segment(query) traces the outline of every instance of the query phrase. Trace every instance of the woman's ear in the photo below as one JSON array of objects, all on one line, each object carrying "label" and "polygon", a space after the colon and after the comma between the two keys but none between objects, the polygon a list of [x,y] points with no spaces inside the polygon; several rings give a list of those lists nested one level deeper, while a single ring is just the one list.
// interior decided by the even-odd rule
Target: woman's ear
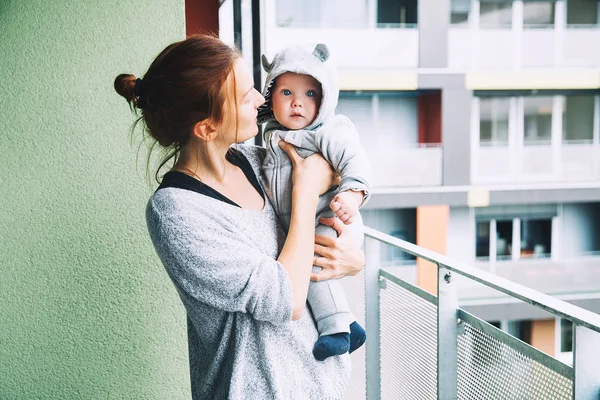
[{"label": "woman's ear", "polygon": [[210,117],[206,119],[198,122],[194,126],[193,131],[193,135],[205,141],[210,141],[215,139],[217,135],[216,125],[211,122]]}]

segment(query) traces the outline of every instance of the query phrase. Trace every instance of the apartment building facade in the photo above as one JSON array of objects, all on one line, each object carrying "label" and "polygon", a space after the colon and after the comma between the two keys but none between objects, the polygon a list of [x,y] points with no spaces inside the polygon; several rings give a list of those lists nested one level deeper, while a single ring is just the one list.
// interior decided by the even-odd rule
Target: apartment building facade
[{"label": "apartment building facade", "polygon": [[[261,11],[262,52],[272,55],[278,49],[295,42],[328,43],[340,69],[341,94],[337,112],[348,115],[356,125],[372,162],[374,193],[363,213],[366,225],[439,252],[596,312],[600,311],[600,185],[600,46],[600,3],[595,0],[337,0],[319,1],[263,0]],[[462,307],[564,362],[570,363],[572,344],[569,324],[487,290],[465,285],[459,294]],[[436,278],[426,264],[396,250],[384,249],[381,261],[394,272],[433,292]]]}]

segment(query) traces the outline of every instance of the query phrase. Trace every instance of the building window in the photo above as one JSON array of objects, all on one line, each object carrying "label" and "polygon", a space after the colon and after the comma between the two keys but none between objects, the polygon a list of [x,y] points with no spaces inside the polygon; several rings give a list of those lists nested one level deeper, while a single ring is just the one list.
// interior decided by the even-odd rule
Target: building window
[{"label": "building window", "polygon": [[510,335],[526,343],[531,344],[531,332],[532,320],[512,320],[508,322],[507,331]]},{"label": "building window", "polygon": [[504,146],[508,145],[509,118],[510,104],[510,97],[495,97],[491,98],[483,97],[480,100],[480,144],[486,146]]},{"label": "building window", "polygon": [[552,256],[552,228],[553,216],[515,217],[508,214],[492,218],[483,215],[476,220],[475,245],[475,255],[477,259],[495,261],[515,259],[548,258]]},{"label": "building window", "polygon": [[490,255],[489,248],[490,250],[490,221],[478,221],[476,224],[476,257],[479,259],[488,259]]},{"label": "building window", "polygon": [[[394,246],[389,246],[389,260],[395,264],[399,264],[412,263],[416,260],[415,256],[404,251]],[[407,241],[411,241],[411,238],[409,236],[408,231],[404,230],[397,230],[390,232],[390,236],[403,240]]]},{"label": "building window", "polygon": [[512,250],[513,228],[513,219],[509,220],[500,220],[496,221],[496,259],[501,260],[512,259]]},{"label": "building window", "polygon": [[552,122],[553,98],[549,96],[533,96],[524,98],[524,144],[549,144],[551,140],[552,130]]},{"label": "building window", "polygon": [[560,318],[560,352],[564,353],[573,352],[573,324],[571,321]]},{"label": "building window", "polygon": [[566,4],[567,16],[567,25],[570,27],[587,27],[585,26],[595,27],[598,23],[599,2],[596,0],[568,0]]},{"label": "building window", "polygon": [[552,219],[549,218],[545,219],[525,219],[521,220],[521,241],[520,258],[526,258],[530,257],[539,258],[547,258],[551,256],[552,232]]},{"label": "building window", "polygon": [[563,131],[562,133],[563,141],[577,144],[592,143],[593,139],[594,119],[595,96],[591,95],[568,95],[565,99],[563,111]]},{"label": "building window", "polygon": [[574,326],[572,322],[568,320],[560,318],[556,318],[555,332],[555,357],[560,361],[568,365],[573,365],[573,342]]},{"label": "building window", "polygon": [[466,26],[468,22],[469,15],[471,6],[471,0],[451,0],[450,9],[450,21],[452,25],[461,25]]},{"label": "building window", "polygon": [[387,28],[391,27],[395,28],[400,27],[413,27],[417,25],[418,5],[418,0],[377,0],[377,27]]},{"label": "building window", "polygon": [[529,0],[523,2],[523,24],[524,28],[551,28],[554,26],[555,6],[555,2],[546,0],[540,1],[533,1]]},{"label": "building window", "polygon": [[[483,260],[504,260],[512,258],[513,220],[493,220],[487,220],[477,221],[476,226],[476,258]],[[492,252],[495,247],[495,254]],[[493,237],[493,243],[491,241]]]},{"label": "building window", "polygon": [[512,0],[480,0],[480,28],[489,29],[509,29],[512,25]]}]

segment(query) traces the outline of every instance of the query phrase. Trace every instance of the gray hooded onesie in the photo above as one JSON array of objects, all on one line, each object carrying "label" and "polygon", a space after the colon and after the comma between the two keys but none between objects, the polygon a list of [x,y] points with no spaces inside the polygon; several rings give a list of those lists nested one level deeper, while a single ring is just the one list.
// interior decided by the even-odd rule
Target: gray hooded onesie
[{"label": "gray hooded onesie", "polygon": [[[319,224],[318,219],[322,217],[330,217],[334,215],[329,205],[335,195],[341,191],[352,190],[362,190],[365,194],[364,204],[370,195],[369,166],[366,154],[359,141],[358,133],[350,120],[342,115],[334,115],[339,93],[337,71],[329,60],[329,53],[326,45],[320,44],[309,49],[298,46],[290,47],[277,54],[270,64],[263,55],[263,68],[268,72],[263,93],[266,103],[258,109],[258,123],[268,122],[265,132],[267,154],[263,164],[263,184],[270,201],[286,230],[289,229],[291,213],[292,165],[288,156],[278,145],[279,140],[283,140],[294,145],[300,156],[305,158],[317,152],[322,154],[341,177],[340,186],[322,195],[318,203],[316,219],[316,233],[336,237],[335,231],[330,227]],[[289,130],[276,122],[270,104],[275,78],[286,72],[310,75],[320,82],[322,89],[322,99],[319,111],[314,121],[302,130]],[[320,336],[349,331],[349,326],[355,319],[350,313],[344,293],[338,280],[333,279],[319,282],[310,282],[308,298]],[[363,230],[361,215],[355,215],[355,222],[349,226],[355,238],[362,244]],[[313,267],[314,271],[318,273],[319,267]]]}]

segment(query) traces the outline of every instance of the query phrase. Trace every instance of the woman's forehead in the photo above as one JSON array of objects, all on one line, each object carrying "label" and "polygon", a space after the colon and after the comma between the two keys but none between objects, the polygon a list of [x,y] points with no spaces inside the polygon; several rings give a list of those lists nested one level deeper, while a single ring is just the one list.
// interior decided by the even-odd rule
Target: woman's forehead
[{"label": "woman's forehead", "polygon": [[233,69],[233,73],[235,74],[235,79],[237,88],[237,92],[242,94],[246,92],[249,87],[254,87],[253,77],[248,67],[242,58],[239,58],[236,62]]}]

